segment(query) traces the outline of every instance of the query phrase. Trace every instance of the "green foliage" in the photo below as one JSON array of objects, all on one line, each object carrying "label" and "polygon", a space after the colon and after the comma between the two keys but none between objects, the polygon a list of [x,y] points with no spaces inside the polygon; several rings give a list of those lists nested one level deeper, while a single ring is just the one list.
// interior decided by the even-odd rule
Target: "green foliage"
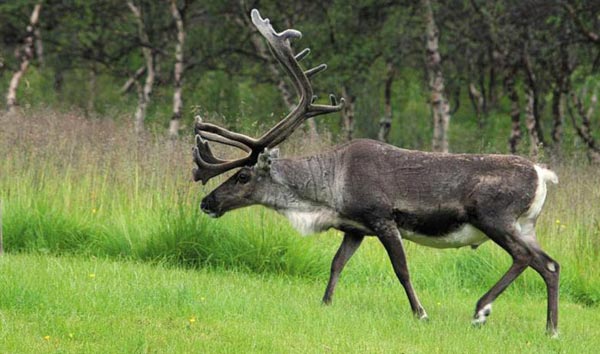
[{"label": "green foliage", "polygon": [[[4,203],[4,222],[5,244],[8,252],[79,253],[133,259],[167,260],[175,264],[194,266],[227,266],[259,272],[270,272],[312,276],[323,273],[327,267],[323,257],[315,257],[319,253],[308,239],[286,237],[291,231],[287,225],[280,223],[271,215],[252,210],[229,216],[217,222],[200,213],[198,206],[200,197],[189,184],[190,165],[187,145],[159,139],[147,146],[139,145],[136,137],[112,126],[110,121],[92,122],[73,117],[60,118],[54,115],[43,118],[49,125],[40,137],[37,127],[40,122],[31,117],[15,127],[25,139],[3,137],[2,150],[9,152],[0,163],[2,187],[0,195]],[[64,126],[69,126],[71,131],[63,131]]]},{"label": "green foliage", "polygon": [[[563,5],[526,2],[441,2],[433,7],[440,34],[440,48],[447,91],[454,112],[450,127],[450,149],[455,152],[507,152],[507,140],[510,133],[509,105],[502,84],[512,67],[516,70],[517,91],[524,111],[524,94],[530,76],[521,58],[528,54],[535,83],[539,118],[552,158],[579,155],[587,149],[577,136],[567,115],[563,124],[563,140],[555,145],[549,137],[554,123],[551,108],[553,90],[568,78],[573,90],[586,86],[588,95],[596,90],[595,49],[582,29],[593,30],[598,4],[572,1],[573,15]],[[296,51],[309,46],[314,53],[301,64],[310,67],[325,61],[330,69],[313,80],[320,102],[325,102],[329,93],[340,95],[343,89],[356,99],[356,137],[376,137],[384,106],[383,93],[387,62],[397,69],[392,92],[393,116],[391,142],[402,147],[429,150],[431,145],[431,119],[424,63],[424,47],[422,10],[418,3],[399,3],[376,0],[362,0],[357,2],[335,1],[328,4],[282,1],[265,1],[255,4],[279,31],[291,26],[304,32],[304,38],[291,43]],[[144,65],[141,46],[151,47],[156,58],[156,80],[146,118],[151,132],[164,132],[172,115],[173,71],[176,32],[167,2],[143,0],[135,2],[142,12],[150,43],[140,43],[134,17],[125,3],[117,0],[65,1],[43,1],[39,28],[44,45],[44,63],[35,57],[23,78],[17,97],[21,107],[50,107],[57,111],[81,110],[88,116],[110,116],[119,121],[130,122],[138,100],[135,87],[125,94],[119,90],[127,78]],[[184,88],[184,129],[189,128],[195,114],[222,122],[230,128],[248,133],[277,121],[286,111],[273,76],[251,42],[252,28],[248,22],[249,4],[232,1],[198,1],[177,1],[186,29]],[[0,94],[5,95],[12,72],[20,62],[13,54],[22,45],[28,18],[36,1],[24,0],[0,4]],[[472,82],[483,94],[486,105],[483,129],[478,126],[466,90]],[[342,138],[339,114],[316,119],[321,132],[332,135],[334,141]],[[525,137],[519,147],[523,153],[529,150]],[[592,135],[598,139],[599,129],[592,123]],[[589,104],[589,95],[582,100]]]},{"label": "green foliage", "polygon": [[[155,262],[198,268],[213,267],[242,270],[247,273],[266,273],[292,275],[309,279],[324,279],[329,270],[329,263],[342,236],[334,231],[310,238],[299,237],[282,217],[259,206],[232,212],[219,219],[210,219],[199,211],[199,201],[218,181],[205,187],[190,185],[189,173],[191,166],[188,141],[171,141],[150,136],[141,141],[123,126],[116,126],[111,120],[88,120],[71,114],[58,114],[47,111],[31,111],[27,117],[17,116],[1,123],[5,130],[0,131],[0,149],[6,153],[0,157],[0,197],[3,202],[3,227],[6,250],[11,253],[71,254]],[[562,265],[561,292],[564,299],[587,306],[597,306],[600,300],[600,274],[596,266],[600,256],[600,216],[593,204],[600,196],[595,169],[575,163],[556,168],[562,183],[556,188],[551,188],[543,215],[538,225],[538,236],[545,250]],[[473,301],[509,267],[510,256],[489,241],[477,249],[435,250],[408,243],[409,264],[416,288],[442,292],[451,284],[472,294]],[[398,287],[382,246],[374,238],[366,241],[345,271],[342,281],[351,284],[382,282]],[[512,287],[544,298],[543,282],[535,272],[529,270]],[[308,147],[293,139],[282,147],[291,155],[301,155]]]},{"label": "green foliage", "polygon": [[469,323],[477,293],[461,287],[445,276],[448,272],[438,274],[439,287],[418,286],[419,295],[430,316],[428,323],[420,323],[413,318],[403,292],[389,271],[380,279],[350,284],[351,275],[347,274],[341,279],[333,306],[322,306],[319,300],[326,278],[320,277],[318,281],[283,276],[259,275],[211,269],[185,270],[160,263],[151,265],[134,262],[116,262],[102,258],[62,257],[8,254],[0,258],[0,315],[0,351],[7,353],[115,353],[158,352],[181,353],[283,352],[290,353],[322,352],[347,353],[393,352],[496,353],[501,348],[502,353],[593,353],[599,345],[600,313],[596,308],[585,308],[562,298],[561,306],[560,339],[553,340],[544,335],[545,305],[540,296],[531,296],[531,291],[510,289],[498,299],[487,324],[481,328],[472,328]]}]

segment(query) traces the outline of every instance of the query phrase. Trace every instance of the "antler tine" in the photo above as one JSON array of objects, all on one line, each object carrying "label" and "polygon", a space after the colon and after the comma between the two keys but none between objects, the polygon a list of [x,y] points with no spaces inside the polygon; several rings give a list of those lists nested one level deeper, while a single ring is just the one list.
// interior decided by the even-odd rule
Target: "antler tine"
[{"label": "antler tine", "polygon": [[228,140],[237,142],[251,148],[258,146],[258,141],[255,139],[243,134],[232,132],[226,129],[216,125],[209,123],[205,123],[200,120],[196,122],[195,128],[196,132],[206,132],[215,134],[220,136]]},{"label": "antler tine", "polygon": [[194,156],[194,160],[199,167],[193,169],[193,175],[194,181],[202,181],[202,184],[206,184],[208,180],[214,177],[224,173],[230,170],[247,165],[249,160],[251,156],[241,159],[229,161],[218,160],[222,162],[220,162],[215,164],[204,161],[198,148],[194,147],[193,152]]},{"label": "antler tine", "polygon": [[311,109],[307,115],[310,117],[314,117],[319,115],[331,113],[340,111],[344,107],[345,103],[345,100],[342,96],[338,104],[336,96],[330,93],[330,100],[331,104],[327,105],[311,104]]},{"label": "antler tine", "polygon": [[302,60],[309,55],[311,51],[309,48],[306,48],[302,50],[302,51],[295,55],[295,58],[298,62]]},{"label": "antler tine", "polygon": [[[252,148],[239,141],[213,133],[207,132],[202,130],[205,126],[200,117],[197,116],[195,128],[196,133],[195,138],[196,145],[193,149],[193,159],[197,166],[192,172],[194,181],[202,181],[203,185],[211,178],[226,172],[232,169],[243,166],[248,164],[253,157]],[[208,140],[239,148],[249,153],[246,157],[234,160],[225,160],[215,157],[209,145]]]},{"label": "antler tine", "polygon": [[[196,144],[193,150],[193,157],[198,167],[193,172],[195,181],[200,181],[204,184],[211,178],[232,169],[256,163],[259,155],[266,148],[271,148],[279,144],[292,134],[304,120],[319,115],[341,110],[344,103],[343,99],[338,103],[332,94],[331,99],[331,105],[322,105],[314,104],[313,89],[309,78],[326,69],[327,64],[321,64],[306,71],[300,66],[299,61],[305,58],[311,51],[307,48],[295,55],[290,44],[290,39],[297,39],[302,37],[301,32],[293,29],[288,29],[278,33],[272,27],[269,20],[261,18],[260,13],[255,8],[251,13],[252,22],[267,41],[272,54],[283,67],[286,73],[290,78],[299,97],[299,103],[282,120],[257,139],[241,134],[233,132],[213,124],[205,123],[199,118],[195,124]],[[246,157],[235,160],[223,160],[215,157],[209,146],[208,141],[224,144],[238,148],[248,153]]]},{"label": "antler tine", "polygon": [[198,167],[193,169],[193,177],[194,181],[202,181],[202,184],[206,184],[211,178],[226,172],[232,169],[244,166],[250,161],[252,155],[249,155],[244,158],[233,160],[222,160],[215,157],[209,147],[208,142],[204,141],[200,135],[196,135],[196,141],[197,145],[193,148],[193,158]]},{"label": "antler tine", "polygon": [[198,135],[207,140],[231,146],[236,147],[247,152],[251,152],[253,147],[256,142],[254,139],[245,135],[232,132],[219,126],[207,123],[203,123],[201,118],[197,115],[194,130],[196,135]]},{"label": "antler tine", "polygon": [[[300,101],[294,110],[291,111],[286,117],[258,139],[259,144],[265,147],[274,146],[273,141],[277,139],[280,135],[289,136],[293,130],[304,120],[313,94],[311,83],[296,59],[288,39],[302,38],[301,32],[292,29],[288,29],[280,33],[275,32],[268,19],[262,19],[258,10],[253,9],[251,13],[252,21],[259,31],[267,41],[276,59],[280,62],[287,73],[291,78],[300,97]],[[306,51],[302,51],[298,57],[302,58],[306,56]]]},{"label": "antler tine", "polygon": [[236,147],[249,153],[253,150],[248,146],[237,141],[228,139],[222,136],[213,133],[202,131],[200,131],[199,134],[201,137],[209,141],[215,142],[223,144],[234,147]]},{"label": "antler tine", "polygon": [[309,78],[327,69],[327,64],[323,64],[325,63],[319,65],[304,72],[305,75]]}]

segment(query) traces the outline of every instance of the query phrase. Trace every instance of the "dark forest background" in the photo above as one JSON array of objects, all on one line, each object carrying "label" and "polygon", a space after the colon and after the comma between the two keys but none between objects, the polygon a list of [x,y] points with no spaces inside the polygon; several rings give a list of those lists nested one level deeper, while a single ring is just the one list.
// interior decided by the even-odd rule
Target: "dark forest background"
[{"label": "dark forest background", "polygon": [[454,152],[509,152],[535,156],[565,157],[580,156],[591,162],[600,162],[600,124],[596,108],[600,61],[600,2],[580,0],[537,0],[515,1],[472,0],[418,1],[362,0],[352,1],[320,1],[88,0],[13,0],[0,3],[0,109],[14,112],[48,108],[59,111],[77,111],[93,119],[111,119],[128,124],[139,133],[150,132],[173,136],[190,136],[194,115],[226,125],[230,129],[251,133],[274,123],[294,104],[294,93],[249,20],[250,9],[258,8],[279,31],[292,27],[303,32],[303,38],[292,43],[297,52],[306,47],[313,49],[306,66],[328,63],[329,69],[314,79],[315,90],[324,101],[329,93],[345,96],[347,107],[339,114],[321,117],[304,128],[312,134],[330,136],[335,142],[358,137],[376,138],[407,148],[445,150],[433,140],[435,103],[434,80],[442,79],[441,100],[446,101],[448,149]]}]

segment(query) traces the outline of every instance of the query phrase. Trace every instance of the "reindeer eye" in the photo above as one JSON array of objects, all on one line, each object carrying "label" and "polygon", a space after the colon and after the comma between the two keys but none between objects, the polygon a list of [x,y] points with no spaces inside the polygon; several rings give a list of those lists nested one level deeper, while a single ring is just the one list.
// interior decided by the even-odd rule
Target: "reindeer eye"
[{"label": "reindeer eye", "polygon": [[248,173],[242,172],[238,175],[238,182],[242,184],[245,184],[249,182],[250,180],[250,175]]}]

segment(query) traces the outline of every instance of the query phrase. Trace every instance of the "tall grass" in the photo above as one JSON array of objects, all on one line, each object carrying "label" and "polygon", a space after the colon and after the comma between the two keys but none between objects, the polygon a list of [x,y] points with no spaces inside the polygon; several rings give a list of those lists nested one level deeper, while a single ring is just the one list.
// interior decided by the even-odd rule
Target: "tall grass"
[{"label": "tall grass", "polygon": [[[0,117],[0,197],[3,201],[5,246],[8,252],[66,253],[163,262],[178,265],[234,268],[255,272],[267,272],[323,279],[327,276],[330,261],[341,238],[339,233],[333,231],[311,238],[300,238],[282,217],[259,206],[233,212],[215,221],[199,212],[198,202],[219,180],[204,186],[190,182],[192,136],[173,141],[149,133],[141,138],[130,133],[131,127],[115,124],[112,120],[84,119],[76,114],[62,114],[36,110],[25,115]],[[561,178],[560,186],[551,188],[544,212],[538,223],[538,237],[545,250],[562,265],[562,294],[579,303],[592,306],[600,302],[600,210],[597,206],[600,199],[597,170],[582,163],[571,162],[553,166]],[[496,282],[510,264],[509,255],[490,242],[477,249],[437,250],[408,244],[409,264],[417,289],[430,288],[444,293],[449,287],[465,288],[479,295]],[[396,283],[385,253],[375,238],[366,242],[345,271],[343,282],[372,282]],[[536,292],[545,297],[542,280],[532,271],[528,271],[514,284],[517,291]],[[304,144],[301,136],[297,135],[282,148],[287,155],[298,155],[321,149],[317,144]]]}]

